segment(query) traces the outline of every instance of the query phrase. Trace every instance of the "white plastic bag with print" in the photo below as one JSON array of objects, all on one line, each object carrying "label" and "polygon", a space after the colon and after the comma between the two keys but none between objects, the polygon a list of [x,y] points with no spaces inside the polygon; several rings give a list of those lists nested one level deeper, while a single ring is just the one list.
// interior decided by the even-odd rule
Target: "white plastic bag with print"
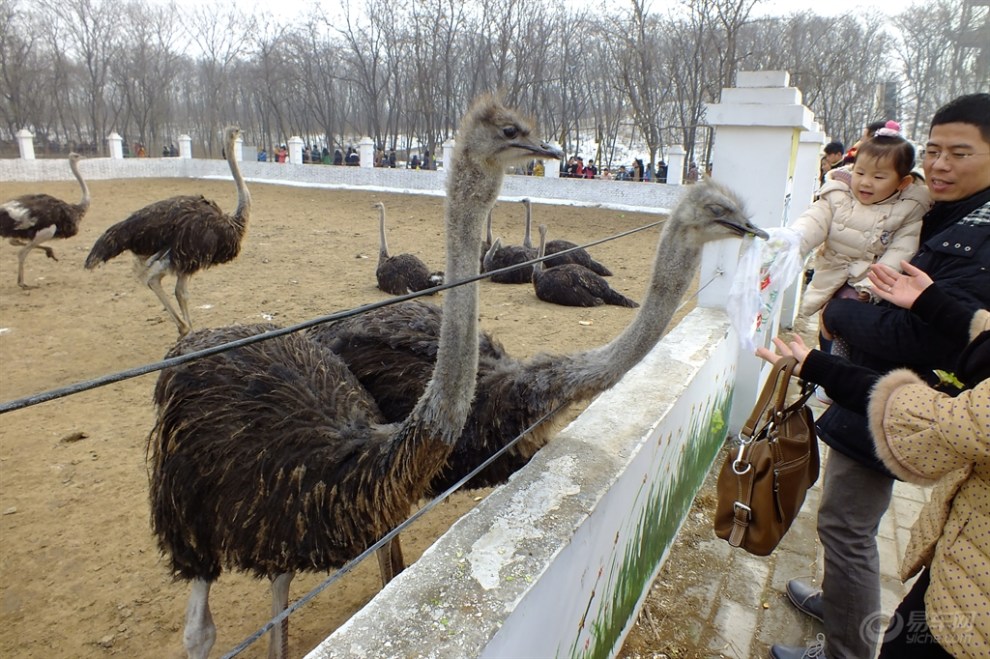
[{"label": "white plastic bag with print", "polygon": [[758,345],[764,345],[762,334],[765,326],[779,309],[781,295],[803,270],[803,260],[800,254],[800,235],[792,229],[781,227],[767,229],[770,239],[749,241],[740,258],[735,277],[730,288],[727,310],[731,323],[738,335],[742,349],[752,353]]}]

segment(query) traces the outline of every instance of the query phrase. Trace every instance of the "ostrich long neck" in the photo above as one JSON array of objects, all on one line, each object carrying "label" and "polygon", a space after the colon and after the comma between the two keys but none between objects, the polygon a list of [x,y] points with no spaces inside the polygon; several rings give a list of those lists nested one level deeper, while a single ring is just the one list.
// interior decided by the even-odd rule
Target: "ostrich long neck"
[{"label": "ostrich long neck", "polygon": [[693,277],[700,258],[701,246],[686,225],[678,221],[675,214],[667,223],[658,244],[647,294],[637,315],[624,331],[607,344],[566,358],[561,367],[563,396],[569,398],[579,397],[599,392],[612,386],[655,346],[665,331]]},{"label": "ostrich long neck", "polygon": [[385,212],[384,207],[379,207],[380,248],[380,259],[385,259],[389,258],[389,253],[385,229]]},{"label": "ostrich long neck", "polygon": [[524,203],[525,207],[525,218],[524,233],[523,246],[527,248],[532,248],[532,244],[531,225],[532,221],[531,210],[531,205],[528,200]]},{"label": "ostrich long neck", "polygon": [[[407,464],[418,473],[409,473],[409,481],[431,477],[442,464],[461,431],[469,412],[475,388],[478,356],[478,282],[472,282],[445,291],[438,352],[433,375],[423,394],[399,431],[397,442],[432,445],[431,457],[437,458],[435,440],[443,441],[446,452],[435,465],[412,458]],[[481,228],[501,186],[502,171],[488,171],[468,157],[459,145],[454,157],[452,170],[457,174],[448,178],[448,197],[446,211],[446,278],[450,281],[460,281],[478,274],[481,243]]]},{"label": "ostrich long neck", "polygon": [[251,203],[251,197],[241,172],[234,153],[235,141],[229,141],[226,146],[226,158],[238,192],[238,203],[233,216],[238,230],[241,234],[245,231],[249,218]]},{"label": "ostrich long neck", "polygon": [[79,183],[82,191],[82,198],[78,205],[81,210],[85,211],[89,208],[91,201],[90,191],[78,168],[78,159],[70,159],[70,169]]}]

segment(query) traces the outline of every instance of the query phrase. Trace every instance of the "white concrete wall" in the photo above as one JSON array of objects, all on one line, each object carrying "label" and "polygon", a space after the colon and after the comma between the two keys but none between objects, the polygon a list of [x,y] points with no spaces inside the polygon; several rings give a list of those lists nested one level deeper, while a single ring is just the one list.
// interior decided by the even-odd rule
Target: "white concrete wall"
[{"label": "white concrete wall", "polygon": [[609,656],[617,651],[669,549],[682,521],[724,438],[734,380],[738,346],[722,310],[698,308],[689,314],[649,355],[536,455],[532,462],[465,516],[364,608],[308,655],[309,659],[355,657],[555,657]]},{"label": "white concrete wall", "polygon": [[[399,192],[443,195],[447,172],[439,171],[294,164],[249,161],[240,163],[242,173],[248,181],[273,183],[305,187],[318,186],[353,188],[383,188]],[[661,184],[598,180],[566,179],[510,175],[506,176],[501,195],[505,199],[528,197],[542,201],[555,200],[613,207],[653,208],[658,212],[667,212],[676,204],[683,192],[683,188]],[[179,178],[230,177],[228,164],[222,159],[134,158],[115,160],[107,158],[88,158],[80,162],[80,170],[84,177],[91,180],[152,177]],[[26,160],[20,159],[0,159],[0,182],[17,181],[72,180],[72,175],[65,159]]]}]

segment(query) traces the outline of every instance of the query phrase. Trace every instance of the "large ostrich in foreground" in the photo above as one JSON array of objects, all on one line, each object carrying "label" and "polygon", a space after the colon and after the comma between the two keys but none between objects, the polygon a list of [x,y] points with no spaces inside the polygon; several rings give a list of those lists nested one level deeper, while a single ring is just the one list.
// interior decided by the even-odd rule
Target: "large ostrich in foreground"
[{"label": "large ostrich in foreground", "polygon": [[[188,307],[188,279],[197,271],[234,260],[239,253],[249,218],[251,198],[235,157],[234,144],[241,132],[235,127],[228,127],[225,132],[225,155],[237,189],[238,203],[233,214],[225,214],[216,203],[201,196],[178,196],[155,202],[135,212],[131,216],[107,229],[95,243],[86,260],[85,267],[90,270],[127,250],[136,256],[138,277],[155,293],[177,326],[180,337],[188,333],[192,325]],[[176,313],[162,288],[162,279],[168,273],[173,273],[177,279],[174,291],[181,314]]]},{"label": "large ostrich in foreground", "polygon": [[[590,307],[605,304],[636,308],[639,304],[611,288],[608,282],[600,275],[585,266],[568,262],[548,268],[545,260],[535,266],[533,272],[533,286],[537,297],[543,301],[568,306]],[[540,240],[539,257],[545,256],[547,229],[546,225],[539,225]]]},{"label": "large ostrich in foreground", "polygon": [[53,239],[63,239],[75,236],[78,232],[80,222],[90,206],[91,198],[89,189],[79,170],[78,163],[83,157],[74,151],[67,156],[70,168],[81,188],[82,198],[78,204],[71,204],[47,194],[28,194],[0,204],[0,236],[10,239],[10,244],[23,247],[18,254],[18,266],[17,285],[24,289],[35,288],[24,283],[24,263],[32,249],[43,250],[48,258],[58,261],[53,249],[41,244]]},{"label": "large ostrich in foreground", "polygon": [[377,202],[373,205],[379,212],[380,249],[376,275],[378,288],[384,292],[394,295],[402,295],[427,289],[443,284],[443,272],[431,272],[421,259],[413,254],[403,253],[392,256],[389,253],[385,227],[385,208],[383,203]]},{"label": "large ostrich in foreground", "polygon": [[[158,419],[149,441],[152,523],[160,548],[168,555],[174,575],[192,582],[183,642],[190,657],[206,657],[216,637],[208,602],[209,588],[224,568],[247,571],[272,580],[273,613],[280,613],[287,604],[289,582],[296,571],[323,571],[342,566],[407,517],[447,459],[469,411],[475,385],[478,354],[478,283],[448,290],[428,382],[402,422],[386,423],[373,399],[335,355],[301,333],[265,341],[163,371],[155,390]],[[506,164],[537,158],[560,158],[560,151],[535,141],[525,120],[489,96],[478,100],[461,122],[448,183],[446,210],[446,272],[459,280],[476,275],[484,219],[500,189]],[[254,326],[198,331],[181,340],[171,354],[183,353],[266,329]],[[269,656],[285,656],[287,626],[274,628]]]},{"label": "large ostrich in foreground", "polygon": [[[579,247],[574,243],[566,240],[556,239],[546,243],[545,254],[549,255],[566,252],[544,262],[546,267],[550,268],[568,263],[574,263],[585,267],[600,276],[610,276],[614,274],[605,265],[593,259],[585,249]],[[526,198],[521,200],[525,207],[525,230],[524,247],[532,247],[531,242],[532,211],[530,199]]]},{"label": "large ostrich in foreground", "polygon": [[[441,493],[553,409],[565,410],[566,404],[586,400],[611,387],[658,343],[696,272],[704,242],[753,234],[765,239],[768,235],[747,221],[741,202],[731,191],[711,180],[690,188],[666,223],[659,241],[646,297],[631,324],[606,345],[569,355],[538,354],[525,361],[511,358],[491,336],[483,335],[475,397],[468,420],[443,469],[431,480],[428,493]],[[308,330],[312,336],[339,355],[378,403],[381,409],[394,418],[403,418],[427,383],[438,340],[441,311],[428,303],[411,301]],[[467,487],[478,488],[502,483],[529,460],[552,436],[559,411],[471,480]],[[382,552],[400,556],[398,549],[385,547]]]}]

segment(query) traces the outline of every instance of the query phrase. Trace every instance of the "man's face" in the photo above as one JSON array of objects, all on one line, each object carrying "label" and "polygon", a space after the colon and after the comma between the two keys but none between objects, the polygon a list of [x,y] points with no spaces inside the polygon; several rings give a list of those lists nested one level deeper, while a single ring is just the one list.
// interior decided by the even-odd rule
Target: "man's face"
[{"label": "man's face", "polygon": [[843,152],[838,152],[836,153],[826,153],[825,156],[826,161],[829,165],[833,165],[839,162],[843,157]]},{"label": "man's face", "polygon": [[957,122],[934,126],[927,142],[923,166],[927,184],[933,201],[955,201],[967,198],[990,187],[990,143],[984,140],[978,128],[972,124]]}]

